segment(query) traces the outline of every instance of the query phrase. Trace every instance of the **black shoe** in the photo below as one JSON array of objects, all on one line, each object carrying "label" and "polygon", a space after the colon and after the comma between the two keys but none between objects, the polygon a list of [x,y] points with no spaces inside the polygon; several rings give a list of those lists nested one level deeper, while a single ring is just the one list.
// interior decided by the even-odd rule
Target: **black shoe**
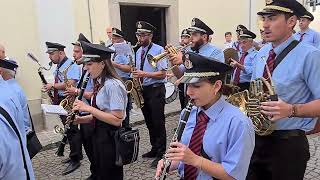
[{"label": "black shoe", "polygon": [[66,164],[66,163],[70,163],[71,161],[71,159],[69,157],[61,161],[61,163]]},{"label": "black shoe", "polygon": [[156,157],[157,153],[158,152],[150,151],[142,155],[142,158],[152,158]]},{"label": "black shoe", "polygon": [[67,167],[62,173],[62,175],[66,175],[69,174],[74,171],[78,168],[80,167],[80,162],[79,161],[75,162],[71,161]]},{"label": "black shoe", "polygon": [[163,158],[161,157],[156,157],[156,159],[152,161],[151,165],[149,166],[152,168],[157,168],[158,162],[159,161]]}]

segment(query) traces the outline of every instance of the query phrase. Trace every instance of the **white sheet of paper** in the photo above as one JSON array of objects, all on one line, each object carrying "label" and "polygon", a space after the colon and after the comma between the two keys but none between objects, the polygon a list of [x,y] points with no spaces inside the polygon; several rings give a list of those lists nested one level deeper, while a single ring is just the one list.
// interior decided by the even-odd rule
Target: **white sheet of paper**
[{"label": "white sheet of paper", "polygon": [[41,107],[44,113],[47,114],[47,113],[50,114],[67,115],[68,113],[62,106],[58,105],[57,105],[41,104]]},{"label": "white sheet of paper", "polygon": [[124,42],[122,43],[114,43],[113,46],[114,47],[117,54],[120,55],[131,55],[132,53],[132,51],[130,45]]}]

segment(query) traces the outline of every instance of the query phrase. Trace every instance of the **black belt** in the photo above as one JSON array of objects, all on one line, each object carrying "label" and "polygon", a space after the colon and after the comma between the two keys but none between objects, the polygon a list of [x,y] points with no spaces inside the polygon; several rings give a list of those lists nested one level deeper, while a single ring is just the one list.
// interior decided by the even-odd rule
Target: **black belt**
[{"label": "black belt", "polygon": [[164,86],[164,83],[155,83],[150,85],[144,86],[142,87],[144,88],[156,88],[162,86]]},{"label": "black belt", "polygon": [[297,137],[301,136],[305,136],[305,131],[297,129],[293,130],[276,130],[269,136],[283,138]]}]

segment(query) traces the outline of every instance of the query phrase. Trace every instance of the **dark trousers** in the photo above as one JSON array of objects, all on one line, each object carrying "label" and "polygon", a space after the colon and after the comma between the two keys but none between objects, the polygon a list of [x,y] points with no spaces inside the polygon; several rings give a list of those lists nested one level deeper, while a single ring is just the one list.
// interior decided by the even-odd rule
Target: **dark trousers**
[{"label": "dark trousers", "polygon": [[165,101],[165,88],[164,84],[154,84],[156,85],[144,86],[143,88],[144,108],[143,106],[142,110],[147,127],[149,131],[150,142],[152,146],[152,147],[151,151],[156,152],[158,157],[162,157],[166,149],[166,140],[165,117],[164,113]]},{"label": "dark trousers", "polygon": [[84,147],[84,149],[88,158],[90,162],[90,167],[91,175],[94,177],[96,173],[93,171],[95,170],[93,162],[93,146],[92,139],[93,135],[94,127],[92,123],[87,123],[89,124],[81,124],[80,127],[81,140]]},{"label": "dark trousers", "polygon": [[238,83],[240,84],[236,85],[240,87],[240,91],[249,90],[250,86],[250,82],[245,82],[243,83]]},{"label": "dark trousers", "polygon": [[291,130],[291,132],[296,131],[300,131],[299,135],[291,136],[284,136],[280,134],[285,134],[290,131],[276,131],[269,136],[260,136],[256,135],[255,144],[255,148],[251,160],[247,177],[246,180],[303,180],[306,167],[308,161],[310,157],[308,141],[306,137],[304,132],[299,130]]},{"label": "dark trousers", "polygon": [[72,161],[76,162],[80,161],[83,157],[82,150],[82,143],[80,129],[79,131],[78,125],[71,125],[70,128],[70,130],[67,135],[68,140],[70,147],[70,152],[69,157]]},{"label": "dark trousers", "polygon": [[185,108],[188,102],[188,98],[189,99],[187,95],[185,93],[186,89],[185,88],[185,84],[180,84],[178,85],[179,93],[179,98],[180,102],[181,110]]},{"label": "dark trousers", "polygon": [[93,162],[95,170],[94,171],[96,172],[95,177],[96,180],[122,180],[123,178],[123,167],[121,166],[116,166],[115,164],[116,154],[115,149],[116,151],[114,136],[113,134],[115,129],[114,126],[112,126],[104,122],[97,120],[96,119],[94,131],[92,138],[93,146]]}]

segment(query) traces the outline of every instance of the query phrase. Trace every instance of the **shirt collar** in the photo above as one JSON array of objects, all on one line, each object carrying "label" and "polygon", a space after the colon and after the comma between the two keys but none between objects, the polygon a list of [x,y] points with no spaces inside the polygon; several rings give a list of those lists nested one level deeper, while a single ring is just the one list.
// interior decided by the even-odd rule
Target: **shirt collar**
[{"label": "shirt collar", "polygon": [[[255,47],[250,48],[247,52],[249,54],[254,51],[255,51]],[[245,53],[246,52],[241,52],[241,54]]]},{"label": "shirt collar", "polygon": [[303,32],[300,31],[299,33],[300,35],[305,34],[309,34],[311,30],[312,29],[308,28]]},{"label": "shirt collar", "polygon": [[206,110],[205,110],[201,107],[199,108],[197,113],[201,112],[199,111],[204,111],[206,115],[211,119],[209,120],[215,121],[218,117],[219,113],[220,114],[224,107],[226,103],[224,96],[222,95],[217,102],[214,103],[211,107]]},{"label": "shirt collar", "polygon": [[290,43],[295,40],[293,36],[290,37],[284,42],[280,44],[280,45],[273,49],[277,56],[288,46],[289,46]]}]

